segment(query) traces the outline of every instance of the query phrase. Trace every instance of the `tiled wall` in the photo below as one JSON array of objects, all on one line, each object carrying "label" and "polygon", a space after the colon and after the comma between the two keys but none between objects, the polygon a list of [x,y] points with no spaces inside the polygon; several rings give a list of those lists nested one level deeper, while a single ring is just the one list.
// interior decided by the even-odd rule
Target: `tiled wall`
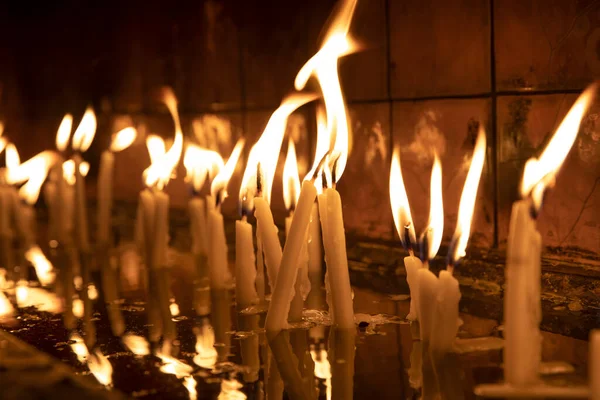
[{"label": "tiled wall", "polygon": [[[541,148],[576,98],[579,91],[600,74],[600,2],[588,0],[359,0],[351,31],[364,49],[339,63],[351,119],[353,149],[339,186],[344,204],[347,230],[364,237],[390,239],[394,237],[388,197],[388,173],[393,146],[400,145],[406,185],[418,231],[427,221],[431,147],[440,152],[444,174],[445,238],[454,231],[458,203],[478,121],[485,125],[488,136],[488,149],[472,235],[473,243],[482,248],[505,245],[511,203],[515,200],[524,162]],[[159,85],[171,84],[179,97],[187,128],[195,116],[208,112],[230,121],[234,135],[257,139],[270,113],[291,89],[298,68],[318,49],[321,31],[334,5],[334,0],[277,1],[273,0],[207,0],[164,5],[156,2],[122,5],[108,35],[113,44],[108,56],[97,59],[94,74],[102,67],[111,70],[109,90],[97,88],[90,93],[105,114],[133,112],[140,121],[156,110],[151,91]],[[600,255],[600,128],[597,107],[585,118],[579,137],[553,189],[548,195],[538,224],[546,246],[567,248],[571,246]],[[148,159],[141,144],[117,161],[128,167],[116,195],[133,198],[142,182],[136,180]],[[315,132],[314,107],[309,105],[296,122],[300,126],[295,133],[301,141],[299,155],[304,162],[310,164]],[[284,215],[280,186],[273,193],[277,219]],[[234,181],[228,210],[235,213],[239,176]],[[173,203],[185,205],[185,188],[182,184]],[[223,146],[230,150],[233,140]]]}]

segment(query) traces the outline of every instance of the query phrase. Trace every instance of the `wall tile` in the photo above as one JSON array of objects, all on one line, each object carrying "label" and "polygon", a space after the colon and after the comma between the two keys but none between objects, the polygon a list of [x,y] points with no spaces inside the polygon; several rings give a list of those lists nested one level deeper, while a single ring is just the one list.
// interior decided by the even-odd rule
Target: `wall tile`
[{"label": "wall tile", "polygon": [[350,125],[352,133],[351,140],[352,146],[345,170],[337,186],[342,199],[345,227],[347,232],[363,237],[391,239],[392,216],[389,204],[389,192],[388,188],[390,159],[389,151],[390,147],[389,103],[384,103],[355,105],[349,106]]},{"label": "wall tile", "polygon": [[[490,101],[485,99],[473,100],[447,100],[406,103],[394,103],[393,114],[393,144],[401,146],[401,166],[417,234],[418,236],[426,226],[429,213],[429,191],[432,161],[432,149],[436,149],[442,163],[443,188],[445,220],[444,233],[444,241],[448,241],[454,233],[460,197],[468,168],[477,131],[477,121],[481,121],[488,127]],[[488,138],[488,149],[487,160],[483,170],[471,233],[470,246],[483,248],[490,247],[493,242],[494,209],[493,204],[493,183],[491,157],[493,147]]]},{"label": "wall tile", "polygon": [[600,54],[597,49],[600,39],[600,4],[594,1],[544,0],[502,0],[495,2],[495,35],[497,87],[501,90],[524,89],[554,89],[581,88],[593,79],[600,76]]},{"label": "wall tile", "polygon": [[[538,222],[538,226],[544,246],[571,246],[598,253],[600,248],[600,207],[594,206],[600,202],[600,129],[598,116],[600,111],[600,105],[595,104],[582,123],[578,137],[557,178],[555,187],[547,192]],[[523,166],[527,159],[540,153],[578,95],[547,95],[526,97],[500,97],[498,103],[498,125],[499,217],[499,237],[501,245],[505,245],[509,227],[511,204],[518,196],[518,186],[522,177]]]},{"label": "wall tile", "polygon": [[410,0],[408,1],[390,1],[390,29],[392,94],[394,98],[406,98],[421,96],[482,93],[490,90],[489,2],[480,0],[451,0],[445,2]]}]

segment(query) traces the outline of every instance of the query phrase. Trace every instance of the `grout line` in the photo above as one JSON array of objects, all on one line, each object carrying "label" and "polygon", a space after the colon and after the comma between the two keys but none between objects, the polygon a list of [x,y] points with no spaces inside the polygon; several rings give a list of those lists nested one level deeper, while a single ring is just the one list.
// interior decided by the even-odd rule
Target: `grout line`
[{"label": "grout line", "polygon": [[493,222],[493,247],[497,249],[499,240],[499,204],[498,200],[499,190],[498,157],[499,143],[497,121],[497,104],[496,79],[495,36],[495,25],[494,0],[490,0],[489,5],[490,9],[489,13],[490,17],[490,76],[491,98],[491,141],[493,145],[492,158],[493,197],[493,207],[494,211]]}]

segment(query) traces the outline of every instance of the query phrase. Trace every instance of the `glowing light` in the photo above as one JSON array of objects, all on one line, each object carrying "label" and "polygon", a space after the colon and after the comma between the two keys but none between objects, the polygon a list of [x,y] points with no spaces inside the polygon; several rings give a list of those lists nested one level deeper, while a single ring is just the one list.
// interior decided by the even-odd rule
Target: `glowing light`
[{"label": "glowing light", "polygon": [[218,201],[218,205],[222,203],[228,195],[227,190],[227,186],[232,176],[241,154],[245,142],[244,138],[240,138],[236,144],[229,158],[224,166],[214,178],[211,185],[211,195]]},{"label": "glowing light", "polygon": [[299,197],[301,188],[298,169],[297,159],[293,140],[290,138],[288,141],[288,149],[283,171],[283,194],[285,207],[290,211],[294,209]]},{"label": "glowing light", "polygon": [[5,294],[3,293],[5,292],[0,291],[0,319],[5,319],[14,315],[14,308],[12,304]]},{"label": "glowing light", "polygon": [[[256,195],[260,195],[270,202],[272,186],[278,159],[289,115],[301,106],[315,99],[317,95],[311,94],[295,94],[284,99],[280,106],[271,116],[260,138],[252,148],[250,152],[242,180],[239,197],[241,205],[243,204],[251,210],[254,208],[253,203],[253,199]],[[257,193],[257,171],[260,164],[260,181],[262,189],[262,193]]]},{"label": "glowing light", "polygon": [[243,400],[247,398],[247,396],[239,390],[244,386],[241,383],[234,379],[223,379],[221,382],[221,391],[218,396],[218,400]]},{"label": "glowing light", "polygon": [[41,249],[37,246],[33,246],[25,252],[25,257],[34,267],[36,271],[36,274],[42,286],[47,286],[51,284],[55,281],[56,275],[52,264],[45,256]]},{"label": "glowing light", "polygon": [[79,318],[83,318],[84,314],[84,305],[83,301],[79,298],[77,298],[73,300],[72,305],[72,312],[75,317]]},{"label": "glowing light", "polygon": [[410,207],[402,175],[400,161],[400,152],[397,147],[393,152],[390,174],[389,188],[390,200],[394,223],[399,236],[404,247],[410,251],[413,251],[412,246],[416,245],[416,235],[411,213]]},{"label": "glowing light", "polygon": [[582,119],[594,100],[599,85],[593,84],[582,93],[573,105],[559,126],[544,150],[538,158],[532,158],[528,160],[525,166],[521,186],[521,195],[524,197],[531,195],[534,203],[534,207],[539,210],[541,206],[545,189],[554,185],[556,175],[562,166],[574,143],[577,136]]},{"label": "glowing light", "polygon": [[140,336],[128,333],[121,338],[126,347],[134,354],[138,356],[144,356],[150,354],[150,349],[149,344],[146,339]]},{"label": "glowing light", "polygon": [[481,126],[480,126],[468,174],[467,175],[460,201],[457,222],[456,230],[453,237],[448,265],[452,265],[464,256],[470,234],[472,220],[481,174],[485,160],[486,146],[486,137],[485,132]]},{"label": "glowing light", "polygon": [[149,135],[146,140],[146,144],[149,155],[150,156],[151,164],[158,162],[159,159],[164,156],[166,152],[166,148],[164,140],[160,137],[156,135]]},{"label": "glowing light", "polygon": [[90,164],[86,161],[82,161],[79,165],[79,170],[80,174],[84,177],[86,177],[90,169]]},{"label": "glowing light", "polygon": [[175,302],[171,302],[169,306],[170,312],[173,317],[177,316],[180,314],[180,310],[178,304]]},{"label": "glowing light", "polygon": [[87,365],[91,373],[92,373],[99,383],[105,386],[112,386],[112,377],[113,369],[111,364],[107,357],[97,348],[87,359]]},{"label": "glowing light", "polygon": [[187,376],[190,376],[193,371],[192,367],[169,355],[170,351],[169,352],[170,345],[169,343],[165,343],[160,351],[158,351],[156,355],[160,358],[163,363],[160,368],[161,372],[174,375],[180,379]]},{"label": "glowing light", "polygon": [[331,378],[332,376],[331,371],[330,364],[327,357],[327,352],[323,349],[318,351],[311,348],[310,353],[315,365],[314,374],[317,378],[325,380],[326,392],[326,398],[329,400],[331,399],[331,392],[332,388],[331,383]]},{"label": "glowing light", "polygon": [[[7,183],[12,184],[16,183],[16,177],[14,177],[16,170],[20,164],[20,157],[15,145],[11,143],[6,145],[5,157],[6,173],[6,177]],[[24,177],[19,183],[24,181],[28,178]]]},{"label": "glowing light", "polygon": [[184,166],[186,169],[186,181],[191,183],[195,191],[198,192],[202,189],[207,178],[212,181],[214,178],[225,165],[223,160],[219,153],[199,147],[193,144],[188,144],[184,155],[183,162]]},{"label": "glowing light", "polygon": [[72,114],[66,114],[60,124],[57,132],[56,139],[56,147],[60,152],[64,152],[67,148],[72,129],[73,119]]},{"label": "glowing light", "polygon": [[167,152],[154,162],[144,171],[145,183],[148,187],[156,186],[161,191],[169,181],[180,159],[183,148],[183,136],[179,116],[177,109],[177,101],[174,94],[170,88],[164,88],[162,92],[162,100],[169,110],[174,121],[175,127],[175,138],[171,147]]},{"label": "glowing light", "polygon": [[88,349],[84,342],[84,341],[80,335],[76,333],[72,333],[70,337],[70,346],[73,351],[76,355],[80,363],[86,363],[89,355]]},{"label": "glowing light", "polygon": [[42,312],[49,312],[55,314],[62,312],[62,303],[60,298],[56,294],[37,287],[28,287],[26,281],[20,281],[17,283],[16,294],[16,298],[18,307],[21,308],[33,307]]},{"label": "glowing light", "polygon": [[430,192],[430,211],[428,223],[426,228],[422,235],[421,242],[426,244],[425,249],[427,253],[422,255],[428,260],[434,258],[440,247],[443,234],[444,216],[442,192],[442,172],[439,157],[435,153],[431,177]]},{"label": "glowing light", "polygon": [[193,360],[195,364],[203,368],[209,369],[213,369],[216,363],[218,356],[218,354],[214,346],[215,340],[214,330],[211,325],[208,323],[201,326],[196,334],[196,342],[195,349],[197,354],[195,355]]},{"label": "glowing light", "polygon": [[190,400],[196,400],[197,398],[197,392],[196,387],[197,383],[194,377],[192,376],[186,376],[188,377],[184,377],[184,384],[183,382],[184,387],[188,390]]},{"label": "glowing light", "polygon": [[344,99],[340,83],[337,64],[340,57],[350,54],[358,49],[348,35],[350,24],[356,5],[357,0],[346,0],[342,4],[339,12],[334,19],[319,51],[305,63],[296,76],[295,84],[296,90],[302,90],[311,76],[316,76],[322,91],[326,109],[327,121],[327,128],[330,138],[330,155],[328,165],[333,174],[334,183],[340,179],[345,169],[348,155],[349,137],[349,130]]},{"label": "glowing light", "polygon": [[88,107],[85,112],[81,120],[79,125],[75,131],[73,135],[72,142],[72,146],[74,150],[78,151],[83,152],[87,151],[91,144],[94,138],[96,132],[97,124],[96,117],[92,108]]},{"label": "glowing light", "polygon": [[114,152],[118,152],[123,150],[129,147],[135,140],[137,136],[137,130],[133,127],[127,127],[114,134],[109,147],[110,151]]},{"label": "glowing light", "polygon": [[19,197],[32,206],[37,202],[41,188],[47,176],[50,169],[57,158],[55,152],[45,151],[40,153],[24,163],[15,168],[10,168],[8,182],[14,184],[28,180],[19,190]]},{"label": "glowing light", "polygon": [[93,283],[88,286],[87,291],[88,298],[91,300],[96,300],[98,297],[98,292],[94,284]]}]

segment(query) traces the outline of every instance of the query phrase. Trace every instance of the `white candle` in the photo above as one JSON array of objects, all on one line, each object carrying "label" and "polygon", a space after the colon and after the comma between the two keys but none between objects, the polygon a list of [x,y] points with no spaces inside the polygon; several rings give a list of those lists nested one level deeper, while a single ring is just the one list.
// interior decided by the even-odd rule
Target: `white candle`
[{"label": "white candle", "polygon": [[256,268],[257,268],[255,284],[260,303],[265,303],[265,293],[266,289],[265,276],[265,269],[263,247],[259,232],[259,223],[257,220],[256,227]]},{"label": "white candle", "polygon": [[594,330],[590,332],[589,345],[589,361],[588,363],[590,391],[592,400],[600,400],[600,330]]},{"label": "white candle", "polygon": [[279,270],[282,254],[281,245],[277,234],[278,230],[274,222],[272,213],[268,202],[262,197],[254,197],[255,213],[257,221],[257,228],[260,236],[263,249],[264,260],[272,293],[273,293]]},{"label": "white candle", "polygon": [[[308,280],[308,259],[307,238],[305,238],[298,260],[298,269],[294,287],[294,295],[290,307],[288,318],[288,322],[300,322],[302,319],[302,314],[304,306],[304,295],[305,287],[310,284]],[[291,224],[293,217],[293,212],[291,215],[285,219],[286,238],[288,237]],[[312,216],[312,209],[311,211],[311,218]]]},{"label": "white candle", "polygon": [[190,230],[192,242],[191,248],[194,255],[202,254],[207,255],[208,239],[206,229],[207,224],[206,219],[206,209],[204,200],[198,196],[194,196],[188,203],[188,207],[190,218]]},{"label": "white candle", "polygon": [[451,351],[459,328],[459,303],[461,296],[458,282],[448,270],[442,270],[439,275],[437,294],[431,334],[431,351],[435,354],[441,356]]},{"label": "white candle", "polygon": [[223,217],[219,209],[216,208],[209,211],[208,216],[209,234],[209,248],[208,257],[210,273],[211,289],[215,290],[222,289],[229,289],[231,282],[231,278],[228,265],[227,252],[227,246],[224,228]]},{"label": "white candle", "polygon": [[[294,216],[281,258],[281,268],[279,271],[266,318],[265,327],[267,331],[278,331],[286,328],[292,292],[297,275],[298,260],[306,241],[306,234],[312,210],[312,206],[317,195],[316,189],[314,185],[311,181],[304,181]],[[255,199],[256,208],[258,213],[258,204]]]},{"label": "white candle", "polygon": [[75,174],[76,178],[75,185],[75,220],[76,234],[77,242],[80,252],[84,253],[88,253],[90,249],[88,227],[87,219],[86,196],[85,181],[83,175],[81,174],[80,167],[82,160],[80,154],[74,154],[73,159],[75,166]]},{"label": "white candle", "polygon": [[154,215],[154,238],[152,242],[153,258],[152,267],[157,268],[163,268],[167,266],[167,258],[169,222],[169,196],[162,191],[158,190],[154,192],[154,202],[155,206]]},{"label": "white candle", "polygon": [[312,207],[311,216],[308,231],[308,255],[309,259],[308,266],[308,273],[311,286],[311,290],[307,299],[307,306],[312,309],[318,309],[323,306],[322,293],[323,279],[322,262],[323,258],[322,249],[321,231],[318,210],[318,203],[315,202]]},{"label": "white candle", "polygon": [[407,281],[409,287],[411,299],[410,300],[410,310],[407,319],[414,321],[418,320],[418,302],[419,294],[418,277],[418,272],[423,266],[421,260],[413,255],[410,255],[404,258],[404,263],[406,271]]},{"label": "white candle", "polygon": [[235,266],[236,288],[236,302],[238,306],[238,312],[257,303],[258,301],[258,296],[256,292],[255,285],[256,273],[252,226],[248,224],[245,216],[240,220],[236,221],[236,257]]},{"label": "white candle", "polygon": [[333,310],[333,322],[338,328],[347,329],[354,327],[354,316],[352,296],[346,251],[345,235],[343,221],[341,199],[339,194],[334,188],[328,188],[318,197],[319,207],[319,211],[323,233],[323,239],[328,277],[330,283],[330,287]]},{"label": "white candle", "polygon": [[97,199],[98,203],[97,216],[97,241],[100,246],[108,246],[110,241],[111,213],[113,197],[112,194],[112,185],[114,162],[114,154],[109,150],[105,150],[102,154],[100,164],[97,187]]},{"label": "white candle", "polygon": [[421,341],[429,341],[431,337],[438,293],[438,278],[427,268],[422,268],[417,271],[418,291],[418,307],[417,311],[420,324]]},{"label": "white candle", "polygon": [[541,337],[539,327],[541,318],[540,311],[540,292],[541,278],[540,274],[541,238],[535,227],[535,221],[531,215],[531,202],[526,199],[513,203],[507,252],[506,280],[507,284],[504,299],[504,328],[505,346],[504,350],[505,378],[506,382],[512,385],[519,386],[534,384],[539,380],[539,368],[541,360]]}]

